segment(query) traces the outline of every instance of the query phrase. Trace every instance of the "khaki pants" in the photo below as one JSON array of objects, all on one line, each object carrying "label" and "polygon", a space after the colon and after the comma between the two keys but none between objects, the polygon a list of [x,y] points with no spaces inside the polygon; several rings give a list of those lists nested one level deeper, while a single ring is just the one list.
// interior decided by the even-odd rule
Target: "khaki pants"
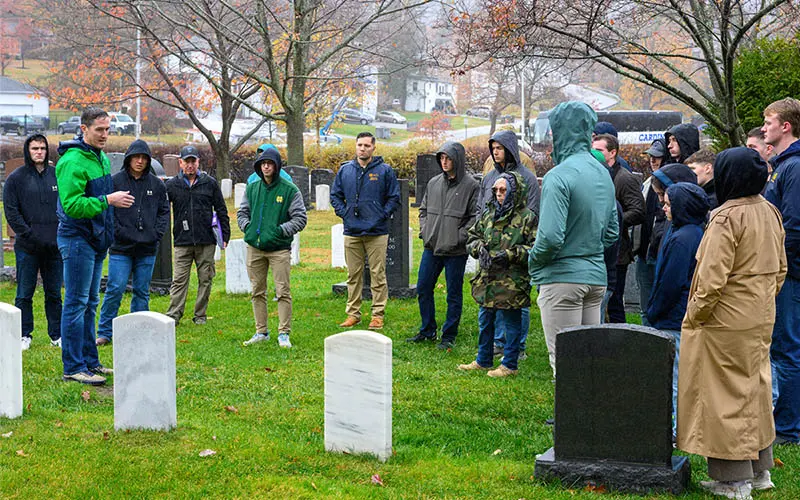
[{"label": "khaki pants", "polygon": [[345,259],[348,270],[347,286],[348,290],[348,299],[346,309],[346,314],[360,321],[365,255],[368,259],[370,272],[370,287],[372,295],[372,318],[383,318],[388,298],[388,288],[386,276],[386,262],[388,242],[388,235],[358,237],[344,236],[344,243]]},{"label": "khaki pants", "polygon": [[561,283],[540,285],[537,301],[541,314],[542,325],[549,354],[549,361],[555,379],[556,373],[556,334],[566,328],[575,326],[600,324],[601,303],[605,293],[606,287],[581,284]]},{"label": "khaki pants", "polygon": [[278,313],[279,321],[278,334],[289,334],[291,329],[292,305],[292,299],[290,289],[290,268],[291,261],[290,250],[283,250],[268,252],[247,245],[246,267],[252,290],[251,298],[256,328],[256,333],[268,334],[267,285],[268,272],[271,266],[278,305]]},{"label": "khaki pants", "polygon": [[206,313],[213,280],[215,273],[215,265],[214,261],[215,245],[178,246],[174,247],[174,272],[172,284],[170,291],[170,304],[166,315],[172,317],[177,325],[183,316],[188,289],[192,263],[196,264],[198,279],[198,290],[194,310],[194,319],[206,319]]},{"label": "khaki pants", "polygon": [[751,479],[763,471],[771,469],[774,465],[772,445],[759,452],[759,456],[757,460],[727,460],[708,457],[708,476],[717,481],[741,481]]}]

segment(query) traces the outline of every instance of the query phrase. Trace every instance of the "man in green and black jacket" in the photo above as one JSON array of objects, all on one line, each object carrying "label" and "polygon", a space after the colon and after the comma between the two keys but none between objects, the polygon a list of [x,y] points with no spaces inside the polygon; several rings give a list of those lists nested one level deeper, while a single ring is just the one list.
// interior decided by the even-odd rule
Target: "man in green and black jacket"
[{"label": "man in green and black jacket", "polygon": [[291,348],[291,343],[289,338],[291,327],[292,303],[290,288],[290,252],[293,236],[303,230],[307,222],[307,215],[301,193],[295,185],[280,176],[282,162],[278,150],[270,148],[262,152],[254,164],[254,170],[260,180],[247,185],[246,191],[237,213],[237,221],[247,244],[246,266],[252,289],[252,302],[256,328],[255,334],[243,344],[248,345],[269,339],[267,304],[267,275],[271,266],[278,305],[278,342],[280,347]]}]

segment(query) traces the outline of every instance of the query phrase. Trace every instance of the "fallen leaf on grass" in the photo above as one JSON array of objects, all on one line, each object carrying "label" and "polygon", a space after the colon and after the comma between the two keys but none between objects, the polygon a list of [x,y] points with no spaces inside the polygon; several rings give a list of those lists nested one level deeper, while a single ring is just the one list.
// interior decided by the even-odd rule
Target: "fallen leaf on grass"
[{"label": "fallen leaf on grass", "polygon": [[493,453],[494,456],[498,455],[502,452],[501,449],[496,449]]},{"label": "fallen leaf on grass", "polygon": [[16,452],[17,457],[18,456],[25,457],[29,456],[29,455],[25,453],[22,449],[18,450]]},{"label": "fallen leaf on grass", "polygon": [[778,458],[776,457],[772,460],[774,460],[774,464],[775,466],[780,468],[784,467],[784,463]]},{"label": "fallen leaf on grass", "polygon": [[91,396],[91,395],[90,391],[86,390],[81,393],[81,396],[83,400],[88,402],[90,400]]},{"label": "fallen leaf on grass", "polygon": [[311,482],[311,485],[314,490],[317,490],[317,486],[313,483],[315,482]]},{"label": "fallen leaf on grass", "polygon": [[29,403],[28,404],[26,407],[27,411],[31,411],[32,405],[33,404]]},{"label": "fallen leaf on grass", "polygon": [[59,428],[63,427],[63,423],[64,422],[58,421],[54,423],[55,427]]},{"label": "fallen leaf on grass", "polygon": [[183,339],[179,339],[180,344],[181,343],[188,344],[190,343],[190,341]]},{"label": "fallen leaf on grass", "polygon": [[103,439],[106,440],[110,439],[109,438],[109,433],[108,431],[104,431],[103,435]]},{"label": "fallen leaf on grass", "polygon": [[228,406],[224,406],[224,409],[229,412],[234,413],[238,413],[238,409],[235,407],[231,405],[226,405]]},{"label": "fallen leaf on grass", "polygon": [[606,489],[604,485],[597,485],[597,484],[593,482],[589,482],[584,489],[584,491],[601,494],[606,493]]},{"label": "fallen leaf on grass", "polygon": [[13,435],[13,431],[9,431],[8,433],[2,434],[2,437],[5,438],[9,438]]},{"label": "fallen leaf on grass", "polygon": [[265,372],[269,373],[274,371],[273,369],[269,367],[266,367],[264,368]]},{"label": "fallen leaf on grass", "polygon": [[207,457],[212,456],[216,454],[216,451],[210,449],[206,449],[202,451],[199,454],[200,457]]},{"label": "fallen leaf on grass", "polygon": [[212,436],[212,440],[215,441],[217,440],[217,438],[214,434],[214,436]]},{"label": "fallen leaf on grass", "polygon": [[375,474],[371,476],[371,480],[372,484],[378,485],[380,486],[384,486],[384,484],[381,478],[378,474]]}]

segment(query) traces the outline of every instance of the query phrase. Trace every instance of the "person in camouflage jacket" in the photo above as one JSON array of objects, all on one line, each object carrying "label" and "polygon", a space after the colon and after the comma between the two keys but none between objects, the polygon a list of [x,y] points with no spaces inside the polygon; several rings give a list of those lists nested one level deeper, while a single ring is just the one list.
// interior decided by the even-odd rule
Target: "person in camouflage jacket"
[{"label": "person in camouflage jacket", "polygon": [[479,261],[479,270],[471,281],[473,297],[479,305],[479,342],[477,359],[471,363],[458,366],[462,370],[488,370],[493,367],[493,342],[496,317],[503,325],[506,333],[503,360],[498,368],[487,373],[491,377],[501,377],[517,373],[517,362],[521,332],[521,312],[523,307],[529,307],[531,286],[527,268],[527,256],[534,242],[536,217],[526,205],[527,186],[516,172],[507,172],[502,174],[491,188],[495,198],[489,202],[477,222],[468,232],[467,252]]}]

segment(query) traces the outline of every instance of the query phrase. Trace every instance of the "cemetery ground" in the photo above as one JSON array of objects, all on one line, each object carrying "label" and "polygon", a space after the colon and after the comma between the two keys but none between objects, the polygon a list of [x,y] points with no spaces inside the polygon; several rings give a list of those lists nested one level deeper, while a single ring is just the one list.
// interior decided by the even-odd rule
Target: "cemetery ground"
[{"label": "cemetery ground", "polygon": [[[176,330],[178,427],[170,432],[114,431],[112,386],[94,388],[61,381],[60,350],[49,346],[40,289],[34,298],[36,327],[32,348],[23,354],[24,414],[19,420],[0,419],[0,498],[376,498],[428,498],[557,499],[590,498],[603,493],[610,498],[643,498],[603,491],[601,486],[545,484],[533,478],[535,456],[552,446],[552,430],[544,421],[553,415],[553,385],[537,307],[532,307],[527,360],[521,361],[518,377],[497,380],[480,373],[460,373],[455,366],[474,359],[477,342],[477,307],[464,284],[464,312],[455,349],[440,352],[433,344],[414,345],[403,342],[420,326],[416,300],[389,300],[384,333],[393,340],[393,456],[384,464],[371,457],[324,452],[323,342],[326,337],[343,331],[336,325],[344,319],[345,297],[332,295],[331,285],[345,280],[346,270],[330,268],[330,227],[340,221],[332,212],[309,211],[309,226],[301,234],[301,263],[292,269],[293,314],[292,350],[279,349],[276,338],[276,303],[269,301],[271,340],[247,347],[241,345],[254,331],[251,306],[247,295],[225,295],[224,259],[218,264],[206,325],[196,326],[190,320],[196,289],[194,274],[187,304],[187,315]],[[755,498],[776,499],[800,498],[800,447],[776,447],[775,456],[785,465],[773,469],[776,490],[756,494]],[[711,498],[700,491],[697,482],[706,478],[704,459],[692,456],[692,483],[684,498]],[[14,285],[0,283],[0,301],[14,304]],[[444,277],[437,289],[437,317],[444,318]],[[169,298],[153,296],[150,309],[164,313]],[[100,348],[101,362],[111,365],[113,345]],[[414,279],[422,247],[418,238],[414,244]],[[410,220],[416,232],[418,211],[412,208]],[[5,253],[6,265],[13,265],[13,253]],[[130,298],[127,294],[120,312],[128,310]],[[201,458],[203,450],[213,450],[215,454]],[[368,319],[368,301],[362,309]],[[670,498],[653,494],[644,498]],[[242,234],[233,227],[234,239]]]}]

